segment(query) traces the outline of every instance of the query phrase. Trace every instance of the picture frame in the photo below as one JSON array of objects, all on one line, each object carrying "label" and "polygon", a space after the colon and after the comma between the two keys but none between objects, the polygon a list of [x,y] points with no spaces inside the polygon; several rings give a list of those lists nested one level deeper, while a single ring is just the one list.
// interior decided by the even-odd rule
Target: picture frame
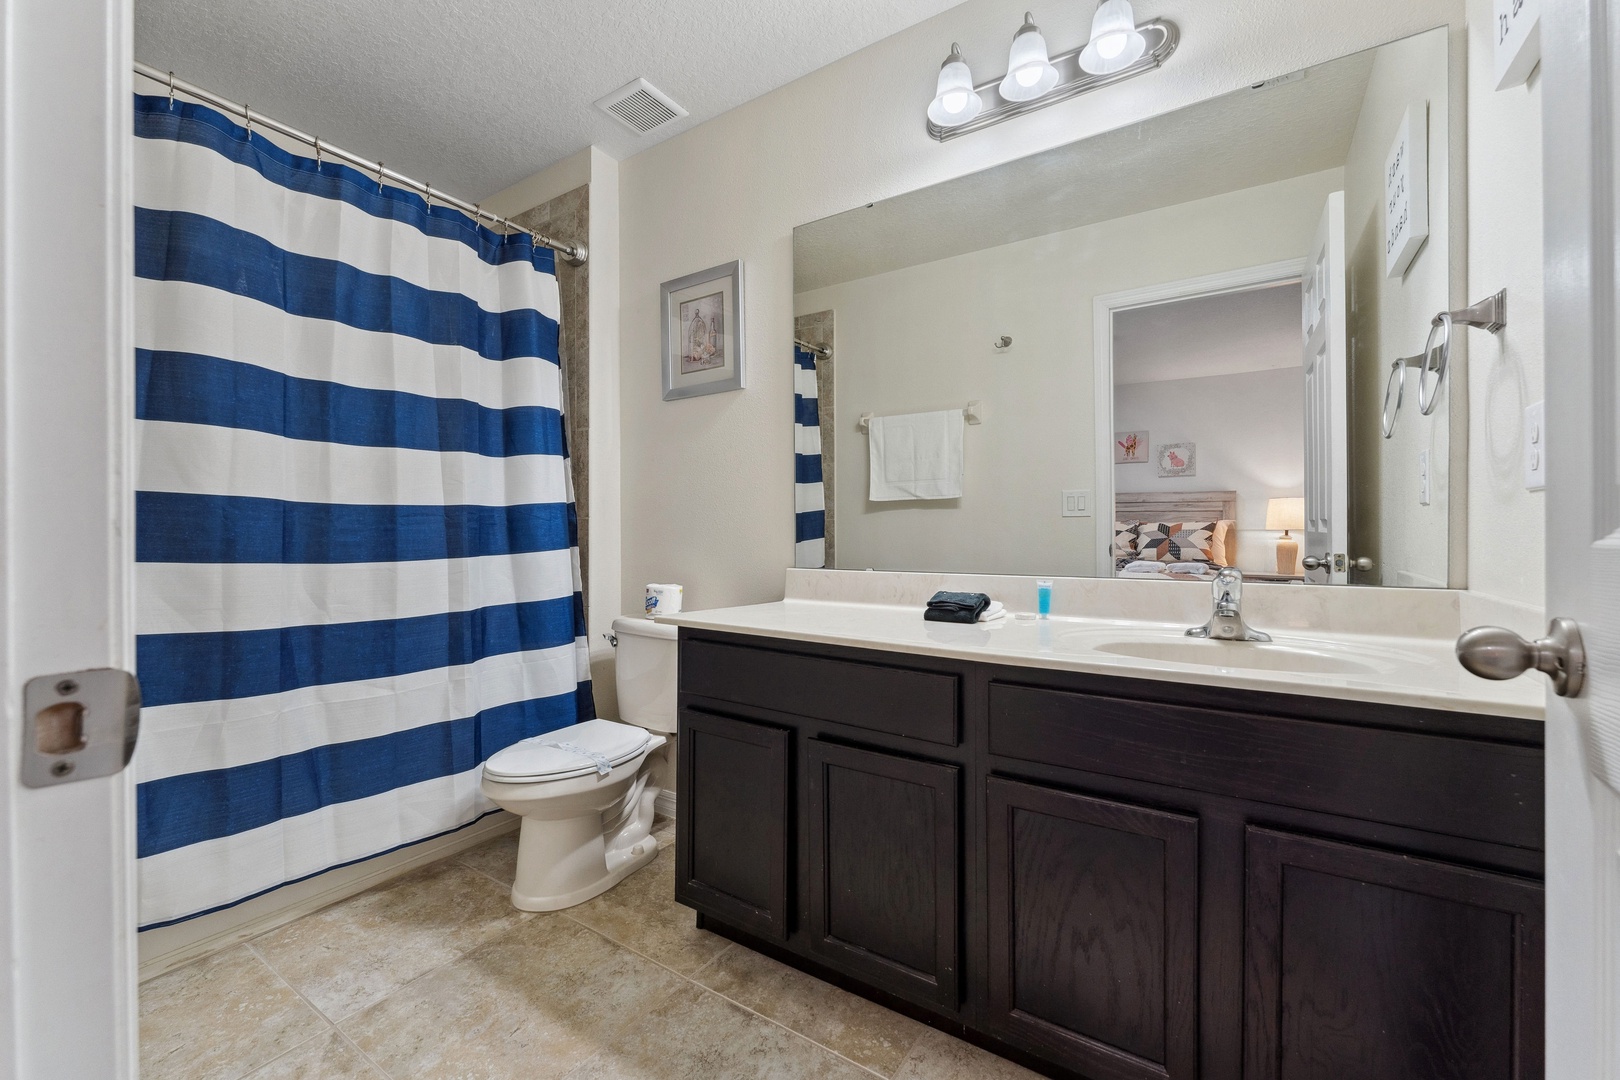
[{"label": "picture frame", "polygon": [[1145,463],[1149,460],[1150,435],[1148,431],[1123,431],[1114,433],[1114,464]]},{"label": "picture frame", "polygon": [[1155,455],[1158,476],[1162,478],[1183,477],[1191,477],[1196,475],[1196,444],[1191,442],[1164,443],[1156,448]]},{"label": "picture frame", "polygon": [[661,290],[663,400],[669,401],[742,389],[745,385],[743,297],[743,268],[740,259],[662,283]]}]

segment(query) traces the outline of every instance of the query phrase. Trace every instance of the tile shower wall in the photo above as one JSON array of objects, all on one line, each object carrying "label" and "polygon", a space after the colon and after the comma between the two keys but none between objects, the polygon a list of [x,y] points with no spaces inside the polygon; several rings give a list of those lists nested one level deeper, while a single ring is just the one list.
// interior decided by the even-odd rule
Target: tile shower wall
[{"label": "tile shower wall", "polygon": [[[590,424],[591,328],[589,296],[591,269],[589,259],[584,266],[575,266],[559,256],[556,266],[563,315],[559,349],[566,393],[566,427],[576,501],[582,580],[587,598],[590,593],[589,527],[590,523],[590,448],[588,434]],[[585,184],[511,218],[518,224],[569,244],[589,246],[590,186]]]}]

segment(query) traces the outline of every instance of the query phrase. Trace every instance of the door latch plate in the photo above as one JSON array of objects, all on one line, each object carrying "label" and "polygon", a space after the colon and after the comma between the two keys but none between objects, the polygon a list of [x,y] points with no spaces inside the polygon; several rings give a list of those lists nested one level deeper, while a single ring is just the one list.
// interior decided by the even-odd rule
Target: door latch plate
[{"label": "door latch plate", "polygon": [[37,788],[112,775],[122,770],[132,757],[138,737],[141,699],[138,681],[129,672],[107,668],[41,676],[29,680],[24,689],[24,718],[20,778],[24,786]]}]

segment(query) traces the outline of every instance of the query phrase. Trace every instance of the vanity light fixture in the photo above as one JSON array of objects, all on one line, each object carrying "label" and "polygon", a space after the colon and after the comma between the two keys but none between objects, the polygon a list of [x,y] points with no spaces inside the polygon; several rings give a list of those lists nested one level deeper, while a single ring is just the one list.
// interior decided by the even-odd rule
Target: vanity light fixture
[{"label": "vanity light fixture", "polygon": [[1046,42],[1038,27],[1033,22],[1032,13],[1026,12],[1025,21],[1015,35],[1009,51],[1008,72],[999,85],[999,94],[1007,101],[1030,101],[1040,97],[1054,88],[1060,77],[1057,68],[1050,62]]},{"label": "vanity light fixture", "polygon": [[1130,0],[1102,0],[1094,16],[1090,40],[1084,45],[1055,56],[1049,54],[1046,41],[1029,12],[1013,38],[1006,76],[975,85],[958,46],[954,44],[939,73],[935,94],[927,110],[929,136],[941,142],[1159,68],[1177,48],[1180,32],[1172,21],[1157,18],[1135,26]]},{"label": "vanity light fixture", "polygon": [[935,97],[928,109],[928,117],[932,123],[942,128],[954,127],[968,122],[978,115],[982,107],[982,99],[974,88],[970,71],[962,55],[958,44],[953,43],[951,51],[941,67],[938,78]]},{"label": "vanity light fixture", "polygon": [[1136,29],[1133,12],[1129,0],[1103,0],[1094,16],[1089,43],[1082,50],[1078,59],[1079,65],[1085,72],[1096,75],[1111,74],[1133,64],[1143,56],[1147,47],[1145,36]]}]

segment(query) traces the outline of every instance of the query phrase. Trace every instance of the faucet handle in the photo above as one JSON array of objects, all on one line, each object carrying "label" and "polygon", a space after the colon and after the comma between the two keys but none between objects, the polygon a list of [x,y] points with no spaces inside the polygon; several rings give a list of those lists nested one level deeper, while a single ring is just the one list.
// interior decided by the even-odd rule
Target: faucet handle
[{"label": "faucet handle", "polygon": [[1214,599],[1217,606],[1238,606],[1241,602],[1243,579],[1241,571],[1234,567],[1222,567],[1215,575],[1212,585]]}]

